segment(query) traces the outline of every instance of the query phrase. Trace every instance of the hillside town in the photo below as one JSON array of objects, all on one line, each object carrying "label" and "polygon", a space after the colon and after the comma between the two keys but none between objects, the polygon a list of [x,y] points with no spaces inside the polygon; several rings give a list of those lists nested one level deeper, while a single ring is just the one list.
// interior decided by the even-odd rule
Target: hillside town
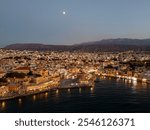
[{"label": "hillside town", "polygon": [[148,84],[150,83],[150,53],[146,52],[136,52],[132,51],[118,52],[97,52],[93,53],[85,52],[80,52],[58,51],[60,52],[54,51],[29,51],[23,50],[25,51],[12,50],[0,49],[0,100],[8,99],[40,92],[47,91],[51,89],[82,87],[94,86],[95,81],[102,76],[106,76],[110,77],[126,79],[136,82],[142,82]]}]

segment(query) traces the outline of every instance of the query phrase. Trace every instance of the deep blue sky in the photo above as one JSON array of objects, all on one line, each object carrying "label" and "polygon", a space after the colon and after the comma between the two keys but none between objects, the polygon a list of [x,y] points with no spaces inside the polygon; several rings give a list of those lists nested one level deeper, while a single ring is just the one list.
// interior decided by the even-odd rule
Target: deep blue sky
[{"label": "deep blue sky", "polygon": [[[93,41],[98,40],[109,38],[150,38],[150,0],[0,0],[0,47],[4,46],[7,44],[22,42],[31,42],[51,44],[71,44],[89,41]],[[61,14],[64,11],[66,11],[66,15]]]}]

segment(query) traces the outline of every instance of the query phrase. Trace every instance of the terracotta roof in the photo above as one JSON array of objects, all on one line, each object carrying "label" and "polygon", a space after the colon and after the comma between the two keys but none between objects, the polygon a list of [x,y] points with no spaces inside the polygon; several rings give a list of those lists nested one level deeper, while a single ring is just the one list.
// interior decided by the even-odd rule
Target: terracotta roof
[{"label": "terracotta roof", "polygon": [[30,67],[20,67],[15,69],[13,70],[30,70]]},{"label": "terracotta roof", "polygon": [[0,74],[4,74],[5,72],[4,71],[0,71]]}]

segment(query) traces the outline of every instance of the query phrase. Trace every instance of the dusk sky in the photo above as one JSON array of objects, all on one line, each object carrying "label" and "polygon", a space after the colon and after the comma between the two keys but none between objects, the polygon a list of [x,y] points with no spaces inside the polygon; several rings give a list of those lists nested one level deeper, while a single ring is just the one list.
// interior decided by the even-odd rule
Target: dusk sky
[{"label": "dusk sky", "polygon": [[150,38],[150,0],[0,0],[0,47],[10,44],[15,43],[33,43],[56,44],[72,44],[84,42],[102,40],[100,39],[115,38]]}]

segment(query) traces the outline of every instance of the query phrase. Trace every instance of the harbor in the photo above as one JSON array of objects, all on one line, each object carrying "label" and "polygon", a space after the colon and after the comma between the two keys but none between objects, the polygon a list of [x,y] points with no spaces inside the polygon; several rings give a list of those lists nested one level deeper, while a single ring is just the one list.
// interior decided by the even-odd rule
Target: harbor
[{"label": "harbor", "polygon": [[[84,88],[89,88],[94,87],[94,84],[90,84],[92,83],[88,84],[84,83],[80,84],[76,82],[72,82],[77,80],[73,80],[69,79],[67,80],[63,80],[62,84],[59,86],[48,86],[51,84],[49,84],[50,82],[49,81],[41,84],[39,85],[34,86],[30,86],[30,89],[29,89],[25,91],[20,93],[18,92],[19,93],[15,93],[8,95],[6,95],[2,97],[0,97],[0,101],[13,99],[15,98],[19,98],[27,96],[32,95],[43,93],[48,92],[52,90],[56,91],[62,89],[66,89],[71,90],[69,89]],[[87,83],[89,83],[88,80]],[[46,87],[45,85],[46,83]]]},{"label": "harbor", "polygon": [[150,110],[150,94],[149,96],[150,90],[150,85],[148,84],[144,84],[140,82],[134,83],[135,82],[130,82],[130,80],[121,79],[121,78],[102,77],[96,82],[94,87],[86,87],[70,89],[52,89],[48,91],[34,94],[23,97],[20,97],[9,100],[6,100],[0,101],[0,112],[24,112],[28,113],[33,112],[48,112],[53,113],[60,112],[149,112]]}]

